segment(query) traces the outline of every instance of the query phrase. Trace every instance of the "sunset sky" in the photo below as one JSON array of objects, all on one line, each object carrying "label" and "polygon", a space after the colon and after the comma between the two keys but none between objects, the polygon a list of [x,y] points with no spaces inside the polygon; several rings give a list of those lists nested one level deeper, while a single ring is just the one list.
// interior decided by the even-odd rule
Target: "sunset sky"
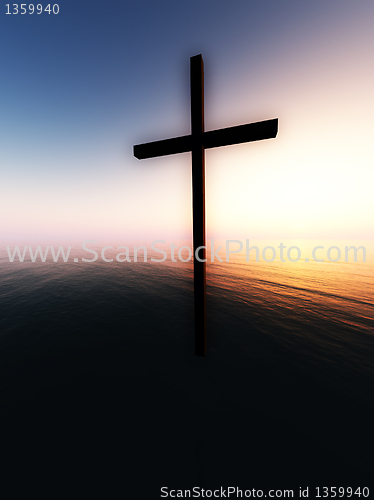
[{"label": "sunset sky", "polygon": [[191,153],[141,161],[133,157],[133,144],[190,134],[189,57],[201,53],[205,64],[205,128],[209,130],[278,117],[279,131],[276,139],[206,151],[207,236],[225,238],[372,238],[374,234],[374,151],[373,147],[374,83],[374,3],[367,0],[292,0],[170,1],[110,2],[62,0],[59,14],[6,15],[6,6],[2,6],[0,39],[2,67],[0,117],[0,241],[12,243],[31,238],[45,240],[103,238],[149,239],[188,238],[191,234]]}]

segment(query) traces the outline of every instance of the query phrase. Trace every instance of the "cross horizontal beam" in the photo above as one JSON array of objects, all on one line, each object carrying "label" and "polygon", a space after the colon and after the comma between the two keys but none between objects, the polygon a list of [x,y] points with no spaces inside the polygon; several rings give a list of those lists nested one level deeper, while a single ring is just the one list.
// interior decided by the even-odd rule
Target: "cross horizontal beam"
[{"label": "cross horizontal beam", "polygon": [[[264,121],[221,129],[212,131],[204,132],[201,139],[202,146],[206,149],[267,139],[276,137],[278,130],[278,118]],[[134,156],[138,159],[143,159],[181,153],[187,152],[192,150],[192,135],[188,135],[175,138],[151,142],[134,146]]]}]

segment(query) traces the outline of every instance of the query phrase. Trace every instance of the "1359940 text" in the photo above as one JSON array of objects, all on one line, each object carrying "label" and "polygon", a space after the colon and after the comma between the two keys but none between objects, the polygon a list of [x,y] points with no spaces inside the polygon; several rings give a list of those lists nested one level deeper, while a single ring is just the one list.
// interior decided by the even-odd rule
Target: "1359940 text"
[{"label": "1359940 text", "polygon": [[59,5],[57,4],[52,5],[50,4],[44,7],[42,4],[6,4],[6,15],[25,14],[35,14],[39,15],[43,13],[54,14],[59,14]]}]

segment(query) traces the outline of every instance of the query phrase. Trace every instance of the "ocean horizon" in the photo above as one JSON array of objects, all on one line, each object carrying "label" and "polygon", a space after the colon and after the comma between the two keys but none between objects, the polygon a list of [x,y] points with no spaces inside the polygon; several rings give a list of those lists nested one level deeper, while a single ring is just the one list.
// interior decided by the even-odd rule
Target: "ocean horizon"
[{"label": "ocean horizon", "polygon": [[[273,262],[256,261],[253,254],[247,263],[244,251],[232,255],[229,262],[207,262],[207,357],[201,358],[194,356],[193,305],[193,269],[191,261],[135,262],[130,251],[131,262],[82,262],[82,250],[72,248],[80,262],[29,261],[11,263],[3,246],[0,258],[1,282],[0,302],[3,313],[1,318],[2,418],[20,448],[24,442],[46,447],[55,460],[77,460],[72,449],[66,449],[66,442],[82,440],[82,460],[99,464],[109,452],[111,466],[125,467],[138,479],[152,468],[159,484],[213,484],[236,480],[242,483],[246,477],[241,460],[234,450],[253,448],[251,484],[263,484],[266,479],[288,485],[298,477],[308,484],[321,480],[349,482],[348,470],[356,481],[361,472],[365,479],[372,464],[372,431],[374,372],[373,364],[374,286],[374,245],[366,247],[366,262],[281,262],[278,256]],[[136,464],[129,465],[126,447],[134,454]],[[283,454],[292,465],[289,470],[281,463]],[[109,249],[105,258],[110,258],[118,252]],[[97,456],[91,440],[99,442]],[[50,450],[49,439],[59,443]],[[326,469],[326,460],[336,462]],[[178,460],[184,465],[179,471]]]}]

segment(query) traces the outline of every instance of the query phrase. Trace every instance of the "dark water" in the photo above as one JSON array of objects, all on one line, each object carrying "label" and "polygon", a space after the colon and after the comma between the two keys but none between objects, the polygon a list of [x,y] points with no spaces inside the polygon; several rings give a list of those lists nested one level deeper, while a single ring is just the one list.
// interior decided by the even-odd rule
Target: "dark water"
[{"label": "dark water", "polygon": [[106,498],[160,498],[160,486],[189,487],[295,488],[301,486],[370,486],[373,469],[374,310],[372,265],[330,264],[319,266],[244,263],[239,257],[233,263],[208,265],[208,353],[206,359],[194,357],[192,268],[190,264],[154,263],[12,263],[1,259],[0,338],[2,433],[3,477],[14,485],[54,498],[66,490],[74,497],[96,494]]}]

